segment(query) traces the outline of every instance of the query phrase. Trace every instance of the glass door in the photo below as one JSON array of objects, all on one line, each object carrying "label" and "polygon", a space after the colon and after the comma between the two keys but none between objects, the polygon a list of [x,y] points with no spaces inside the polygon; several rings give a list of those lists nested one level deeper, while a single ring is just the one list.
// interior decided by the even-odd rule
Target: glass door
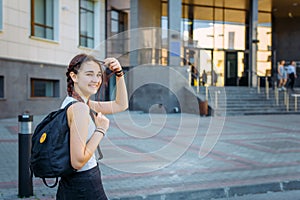
[{"label": "glass door", "polygon": [[238,52],[232,52],[230,51],[225,53],[225,85],[228,86],[237,86],[238,84]]},{"label": "glass door", "polygon": [[199,52],[199,65],[200,63],[199,69],[200,75],[202,78],[202,76],[205,72],[206,76],[206,85],[208,86],[212,85],[212,59],[213,55],[212,50],[200,49]]}]

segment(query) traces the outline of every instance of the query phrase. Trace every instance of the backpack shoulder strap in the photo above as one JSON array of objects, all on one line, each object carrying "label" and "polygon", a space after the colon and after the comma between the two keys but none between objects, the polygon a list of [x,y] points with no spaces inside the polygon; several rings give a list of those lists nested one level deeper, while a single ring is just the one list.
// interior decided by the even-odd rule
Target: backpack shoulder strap
[{"label": "backpack shoulder strap", "polygon": [[69,103],[62,109],[67,109],[73,104],[79,102],[77,101],[73,101]]}]

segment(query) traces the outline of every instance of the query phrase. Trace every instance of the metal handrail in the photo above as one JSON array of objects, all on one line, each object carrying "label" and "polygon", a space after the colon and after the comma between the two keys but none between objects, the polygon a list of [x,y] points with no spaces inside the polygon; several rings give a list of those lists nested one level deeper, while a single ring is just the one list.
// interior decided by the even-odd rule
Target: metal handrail
[{"label": "metal handrail", "polygon": [[277,107],[279,104],[279,93],[276,83],[274,89],[275,96],[275,100]]},{"label": "metal handrail", "polygon": [[269,98],[269,84],[267,76],[265,78],[265,84],[266,96],[267,101]]},{"label": "metal handrail", "polygon": [[258,76],[257,81],[257,93],[260,94],[260,77],[258,75],[257,78]]}]

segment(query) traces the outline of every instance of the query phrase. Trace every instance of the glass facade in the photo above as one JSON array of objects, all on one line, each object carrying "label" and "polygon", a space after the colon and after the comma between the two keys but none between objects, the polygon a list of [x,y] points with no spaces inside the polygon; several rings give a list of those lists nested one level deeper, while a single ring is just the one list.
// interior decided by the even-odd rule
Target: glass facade
[{"label": "glass facade", "polygon": [[[181,25],[182,51],[182,57],[188,61],[182,64],[189,64],[194,66],[200,75],[205,70],[207,74],[207,84],[219,86],[230,85],[236,86],[246,84],[241,80],[247,78],[247,58],[249,50],[247,43],[249,32],[249,5],[250,1],[235,1],[215,0],[211,1],[205,0],[196,0],[191,3],[188,1],[182,1],[182,16]],[[265,76],[271,69],[271,34],[272,30],[271,21],[271,12],[268,8],[260,6],[259,9],[257,33],[258,44],[257,60],[256,64],[257,68],[254,73],[259,76]],[[162,2],[162,28],[167,29],[168,18],[167,13],[168,2]],[[264,5],[263,2],[259,5]]]},{"label": "glass facade", "polygon": [[269,12],[260,12],[258,18],[258,36],[259,44],[258,42],[257,62],[257,72],[259,76],[270,76],[270,72],[272,65],[271,67],[272,59],[271,61],[272,49],[272,45],[271,47],[272,41],[272,30],[271,17],[271,13]]}]

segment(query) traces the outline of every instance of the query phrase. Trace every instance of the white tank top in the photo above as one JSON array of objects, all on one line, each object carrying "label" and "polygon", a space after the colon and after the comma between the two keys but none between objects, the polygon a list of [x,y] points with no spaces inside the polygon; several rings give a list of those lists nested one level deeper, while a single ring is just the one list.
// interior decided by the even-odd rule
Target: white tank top
[{"label": "white tank top", "polygon": [[[97,166],[97,160],[96,162],[95,152],[90,159],[88,161],[82,168],[78,170],[78,172],[83,171],[89,170],[90,169],[96,166]],[[86,143],[87,142],[93,134],[96,128],[96,127],[90,115],[89,117],[88,134]],[[73,101],[78,101],[74,98],[69,96],[67,96],[64,100],[61,106],[61,108],[63,108],[69,103]]]}]

